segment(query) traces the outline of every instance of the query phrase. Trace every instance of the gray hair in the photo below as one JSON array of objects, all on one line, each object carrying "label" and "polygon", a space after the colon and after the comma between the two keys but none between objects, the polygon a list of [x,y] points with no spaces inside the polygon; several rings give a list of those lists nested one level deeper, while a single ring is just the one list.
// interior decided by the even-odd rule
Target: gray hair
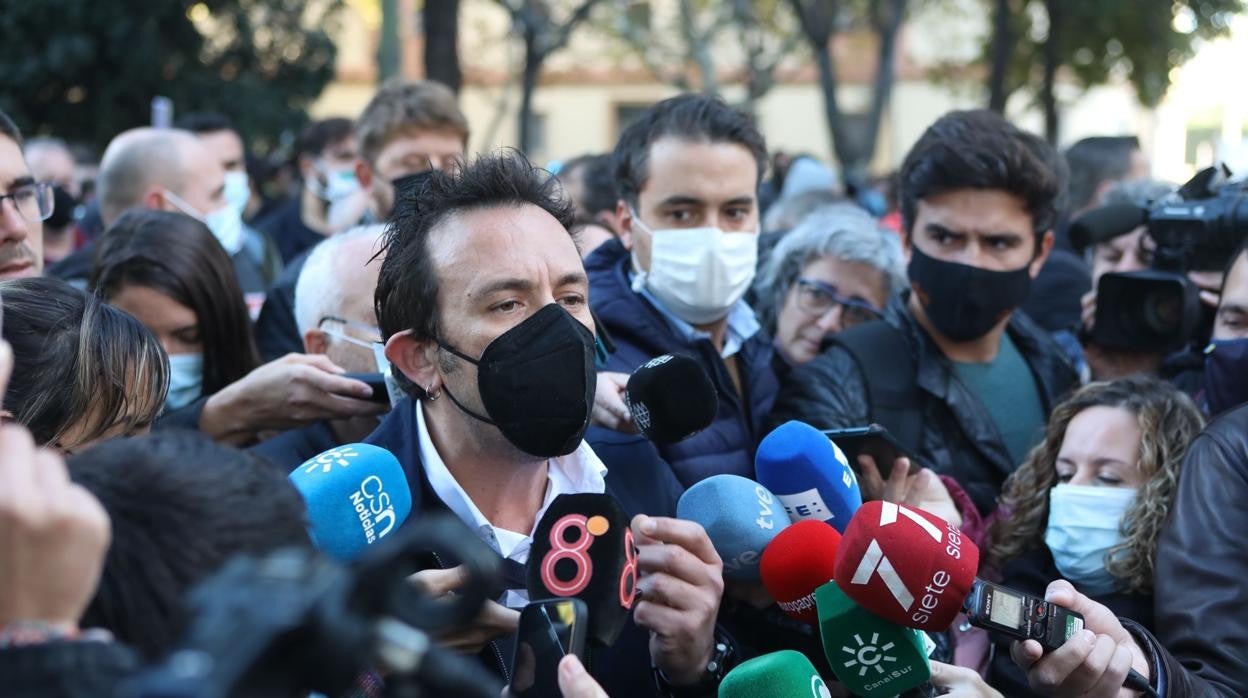
[{"label": "gray hair", "polygon": [[897,236],[882,229],[872,215],[852,204],[840,203],[819,209],[804,218],[794,230],[783,237],[760,268],[755,283],[756,302],[755,309],[763,326],[774,332],[779,312],[791,287],[797,280],[803,267],[811,261],[830,256],[848,262],[864,263],[882,272],[888,294],[892,295],[907,285],[900,242]]},{"label": "gray hair", "polygon": [[834,204],[845,201],[845,197],[831,190],[812,190],[779,199],[768,209],[762,220],[762,231],[768,233],[779,233],[793,230],[811,213]]},{"label": "gray hair", "polygon": [[[351,289],[342,281],[344,264],[350,263],[362,268],[370,262],[374,253],[379,249],[379,241],[386,229],[384,223],[356,227],[328,238],[313,248],[300,272],[295,289],[294,315],[301,336],[318,325],[323,317],[341,315],[344,300]],[[365,249],[350,249],[358,246]],[[371,288],[368,292],[371,298]]]}]

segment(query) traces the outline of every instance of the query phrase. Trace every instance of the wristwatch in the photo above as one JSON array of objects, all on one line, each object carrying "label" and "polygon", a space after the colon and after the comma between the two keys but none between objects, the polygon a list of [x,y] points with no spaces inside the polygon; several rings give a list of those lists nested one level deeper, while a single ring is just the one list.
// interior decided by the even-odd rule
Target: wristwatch
[{"label": "wristwatch", "polygon": [[700,681],[694,684],[679,686],[672,685],[658,666],[652,667],[653,676],[660,696],[667,698],[695,698],[712,697],[717,695],[719,685],[723,678],[739,661],[735,644],[729,635],[716,625],[713,652]]}]

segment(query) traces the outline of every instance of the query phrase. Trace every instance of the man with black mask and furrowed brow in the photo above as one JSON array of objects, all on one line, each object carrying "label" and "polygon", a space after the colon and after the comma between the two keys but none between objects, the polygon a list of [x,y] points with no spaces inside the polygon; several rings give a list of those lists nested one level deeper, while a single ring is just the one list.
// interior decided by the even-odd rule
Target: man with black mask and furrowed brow
[{"label": "man with black mask and furrowed brow", "polygon": [[[588,306],[589,283],[570,229],[574,216],[555,179],[515,153],[481,157],[454,175],[434,172],[422,186],[419,208],[400,198],[388,229],[375,297],[376,313],[393,373],[409,397],[401,400],[367,441],[393,452],[404,468],[412,495],[411,522],[430,512],[452,512],[500,556],[508,590],[471,623],[438,640],[445,645],[478,655],[483,666],[507,678],[512,647],[535,528],[552,501],[561,494],[606,493],[630,516],[637,546],[638,600],[620,636],[610,647],[590,652],[592,673],[611,695],[715,695],[719,635],[715,623],[723,588],[722,564],[701,525],[672,518],[681,487],[645,439],[607,431],[600,440],[587,434],[596,386],[593,322]],[[412,581],[432,594],[452,593],[463,581],[459,571],[436,566],[415,574]]]},{"label": "man with black mask and furrowed brow", "polygon": [[908,154],[898,175],[910,288],[888,306],[883,319],[839,334],[829,350],[791,375],[778,396],[771,422],[800,419],[821,428],[855,427],[880,422],[927,467],[957,479],[983,513],[993,510],[1001,484],[1040,439],[1051,408],[1078,378],[1046,333],[1018,310],[1054,244],[1053,226],[1061,209],[1066,167],[1050,146],[988,111],[949,112],[928,128]]}]

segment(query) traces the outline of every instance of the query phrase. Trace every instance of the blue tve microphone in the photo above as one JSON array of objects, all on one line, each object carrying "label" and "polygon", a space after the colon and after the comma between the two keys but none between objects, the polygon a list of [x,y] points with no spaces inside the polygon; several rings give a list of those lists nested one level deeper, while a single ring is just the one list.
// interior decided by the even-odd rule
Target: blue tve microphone
[{"label": "blue tve microphone", "polygon": [[762,485],[746,478],[729,474],[721,474],[700,481],[687,490],[678,501],[677,517],[699,523],[703,527],[723,562],[723,574],[725,578],[740,581],[760,581],[759,565],[763,550],[777,534],[790,524],[789,517],[775,496]]},{"label": "blue tve microphone", "polygon": [[310,459],[291,472],[290,480],[303,496],[308,510],[309,533],[317,548],[334,558],[346,562],[353,561],[368,547],[394,531],[407,517],[411,510],[411,495],[403,469],[393,454],[382,448],[364,443],[355,443],[328,450]]},{"label": "blue tve microphone", "polygon": [[776,495],[793,522],[810,519],[824,521],[842,533],[862,501],[857,480],[844,454],[829,438],[810,425],[794,420],[780,425],[762,440],[756,454],[756,476],[759,482]]}]

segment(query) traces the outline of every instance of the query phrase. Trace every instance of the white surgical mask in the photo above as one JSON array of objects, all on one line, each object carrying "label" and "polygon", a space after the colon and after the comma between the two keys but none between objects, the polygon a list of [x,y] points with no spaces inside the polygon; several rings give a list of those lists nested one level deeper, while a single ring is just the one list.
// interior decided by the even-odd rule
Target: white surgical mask
[{"label": "white surgical mask", "polygon": [[224,196],[228,204],[242,214],[245,210],[251,195],[248,174],[243,171],[228,171],[225,175]]},{"label": "white surgical mask", "polygon": [[176,410],[189,404],[200,397],[202,393],[203,358],[201,353],[169,355],[170,367],[170,382],[165,404],[167,410]]},{"label": "white surgical mask", "polygon": [[221,245],[231,256],[237,253],[242,249],[244,242],[244,232],[240,212],[228,203],[212,213],[204,214],[177,195],[166,189],[164,193],[171,203],[183,213],[200,221],[206,225]]},{"label": "white surgical mask", "polygon": [[1106,557],[1110,549],[1123,541],[1121,526],[1126,511],[1136,500],[1136,490],[1128,488],[1058,484],[1050,492],[1049,518],[1045,538],[1059,572],[1082,592],[1091,596],[1105,595],[1116,590],[1120,582],[1106,570]]},{"label": "white surgical mask", "polygon": [[693,325],[703,325],[723,319],[735,303],[743,297],[753,281],[757,266],[758,232],[741,232],[727,233],[715,227],[651,230],[634,214],[633,223],[649,231],[651,238],[651,258],[649,272],[637,271],[633,285],[633,291],[648,290],[674,315]]}]

